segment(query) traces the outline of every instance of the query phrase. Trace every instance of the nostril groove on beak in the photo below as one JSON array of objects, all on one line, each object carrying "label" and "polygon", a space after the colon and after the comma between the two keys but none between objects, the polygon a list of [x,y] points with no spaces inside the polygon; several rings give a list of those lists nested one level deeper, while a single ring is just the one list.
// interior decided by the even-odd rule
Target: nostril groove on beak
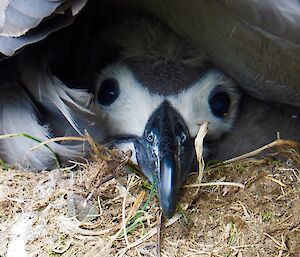
[{"label": "nostril groove on beak", "polygon": [[146,140],[151,143],[152,142],[154,142],[156,138],[156,137],[153,131],[147,131],[145,132],[146,138]]}]

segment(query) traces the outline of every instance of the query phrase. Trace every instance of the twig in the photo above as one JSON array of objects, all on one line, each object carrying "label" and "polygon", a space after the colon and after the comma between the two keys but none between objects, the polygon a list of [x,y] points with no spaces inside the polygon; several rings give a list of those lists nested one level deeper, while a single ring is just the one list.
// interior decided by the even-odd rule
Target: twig
[{"label": "twig", "polygon": [[294,148],[299,147],[299,143],[295,141],[278,139],[278,140],[273,141],[273,142],[255,150],[245,154],[223,161],[221,164],[227,164],[232,162],[237,161],[251,157],[256,155],[260,153],[265,150],[278,146],[288,145]]},{"label": "twig", "polygon": [[93,152],[97,155],[99,155],[99,147],[98,147],[93,139],[87,131],[86,129],[85,131],[85,137],[88,142],[92,148]]},{"label": "twig", "polygon": [[213,186],[221,186],[219,185],[228,186],[234,186],[239,187],[244,189],[245,187],[244,185],[240,183],[230,182],[212,182],[208,183],[204,183],[196,184],[184,185],[183,188],[194,188],[198,187]]},{"label": "twig", "polygon": [[267,176],[266,179],[270,180],[278,184],[283,187],[287,187],[286,186],[284,183],[277,179],[270,177]]},{"label": "twig", "polygon": [[263,234],[273,241],[277,246],[281,248],[282,246],[282,244],[278,242],[275,238],[268,234],[269,233],[264,232]]},{"label": "twig", "polygon": [[275,225],[278,226],[282,224],[289,219],[295,215],[292,214],[290,215]]},{"label": "twig", "polygon": [[197,180],[199,184],[200,183],[201,183],[203,176],[204,169],[203,150],[203,142],[204,138],[206,135],[208,130],[208,126],[209,122],[205,122],[201,124],[199,130],[195,139],[194,146],[195,144],[196,155],[198,163],[198,172],[199,172]]},{"label": "twig", "polygon": [[161,234],[162,218],[162,213],[163,212],[159,211],[157,213],[157,257],[160,257],[161,255]]},{"label": "twig", "polygon": [[247,218],[250,218],[251,217],[244,204],[240,201],[237,202],[242,206],[242,207],[244,214]]},{"label": "twig", "polygon": [[130,176],[128,183],[127,189],[125,194],[124,194],[122,206],[122,222],[124,234],[125,241],[128,248],[130,246],[127,234],[126,225],[127,225],[125,213],[126,203],[127,194],[128,194],[132,185],[134,180],[134,176]]},{"label": "twig", "polygon": [[137,198],[137,199],[133,205],[128,215],[127,216],[125,221],[126,223],[127,224],[132,217],[135,212],[136,212],[143,200],[145,196],[145,191],[141,191]]},{"label": "twig", "polygon": [[86,138],[82,137],[55,137],[57,138],[52,138],[44,141],[36,145],[29,150],[32,151],[33,151],[41,147],[42,146],[48,145],[50,143],[60,141],[86,141]]},{"label": "twig", "polygon": [[0,135],[0,140],[5,139],[17,137],[19,137],[23,135],[20,133],[11,133],[13,134],[8,134]]}]

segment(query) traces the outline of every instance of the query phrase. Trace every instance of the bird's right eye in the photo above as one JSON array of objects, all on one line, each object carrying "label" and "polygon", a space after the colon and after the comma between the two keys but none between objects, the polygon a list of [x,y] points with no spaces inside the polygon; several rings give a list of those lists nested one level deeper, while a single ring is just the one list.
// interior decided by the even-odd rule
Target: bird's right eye
[{"label": "bird's right eye", "polygon": [[104,106],[108,106],[112,104],[117,99],[120,94],[120,90],[118,81],[117,80],[112,78],[108,78],[108,79],[103,80],[98,91],[97,98],[98,103]]}]

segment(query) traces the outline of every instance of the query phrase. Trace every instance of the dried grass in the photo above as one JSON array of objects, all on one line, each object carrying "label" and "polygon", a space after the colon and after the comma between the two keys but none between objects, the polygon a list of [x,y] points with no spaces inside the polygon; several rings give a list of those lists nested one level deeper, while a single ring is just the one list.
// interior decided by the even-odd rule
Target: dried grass
[{"label": "dried grass", "polygon": [[[157,247],[161,248],[160,256],[296,256],[300,251],[300,193],[300,157],[298,151],[288,146],[280,146],[280,150],[264,158],[253,159],[243,158],[205,168],[201,183],[197,182],[198,174],[189,176],[187,184],[197,187],[186,186],[182,192],[182,198],[178,213],[171,220],[159,220],[159,204],[145,178],[129,171],[129,154],[121,156],[114,152],[98,146],[92,141],[95,157],[92,161],[83,164],[74,162],[72,169],[59,169],[37,173],[19,170],[0,170],[0,256],[39,256],[157,256]],[[244,185],[244,189],[224,183],[229,181],[238,185]],[[198,188],[208,181],[212,186]],[[161,242],[158,238],[157,233],[161,234]]]}]

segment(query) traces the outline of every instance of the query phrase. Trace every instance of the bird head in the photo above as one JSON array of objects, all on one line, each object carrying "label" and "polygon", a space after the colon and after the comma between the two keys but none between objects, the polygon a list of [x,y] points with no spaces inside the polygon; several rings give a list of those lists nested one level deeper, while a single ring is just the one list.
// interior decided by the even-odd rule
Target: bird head
[{"label": "bird head", "polygon": [[[95,90],[95,103],[100,112],[106,117],[107,130],[113,140],[113,145],[124,150],[130,149],[133,153],[132,160],[138,164],[145,175],[156,187],[163,212],[168,219],[173,216],[178,202],[180,188],[196,161],[195,156],[194,139],[199,129],[199,123],[209,121],[209,130],[204,146],[204,157],[208,157],[209,152],[213,150],[211,145],[232,128],[237,112],[240,95],[233,80],[207,62],[204,54],[200,52],[198,47],[189,44],[161,22],[149,17],[132,15],[121,22],[102,31],[98,39],[100,56],[100,71],[97,76]],[[110,54],[110,48],[115,52]],[[107,56],[114,56],[110,60]]]}]

